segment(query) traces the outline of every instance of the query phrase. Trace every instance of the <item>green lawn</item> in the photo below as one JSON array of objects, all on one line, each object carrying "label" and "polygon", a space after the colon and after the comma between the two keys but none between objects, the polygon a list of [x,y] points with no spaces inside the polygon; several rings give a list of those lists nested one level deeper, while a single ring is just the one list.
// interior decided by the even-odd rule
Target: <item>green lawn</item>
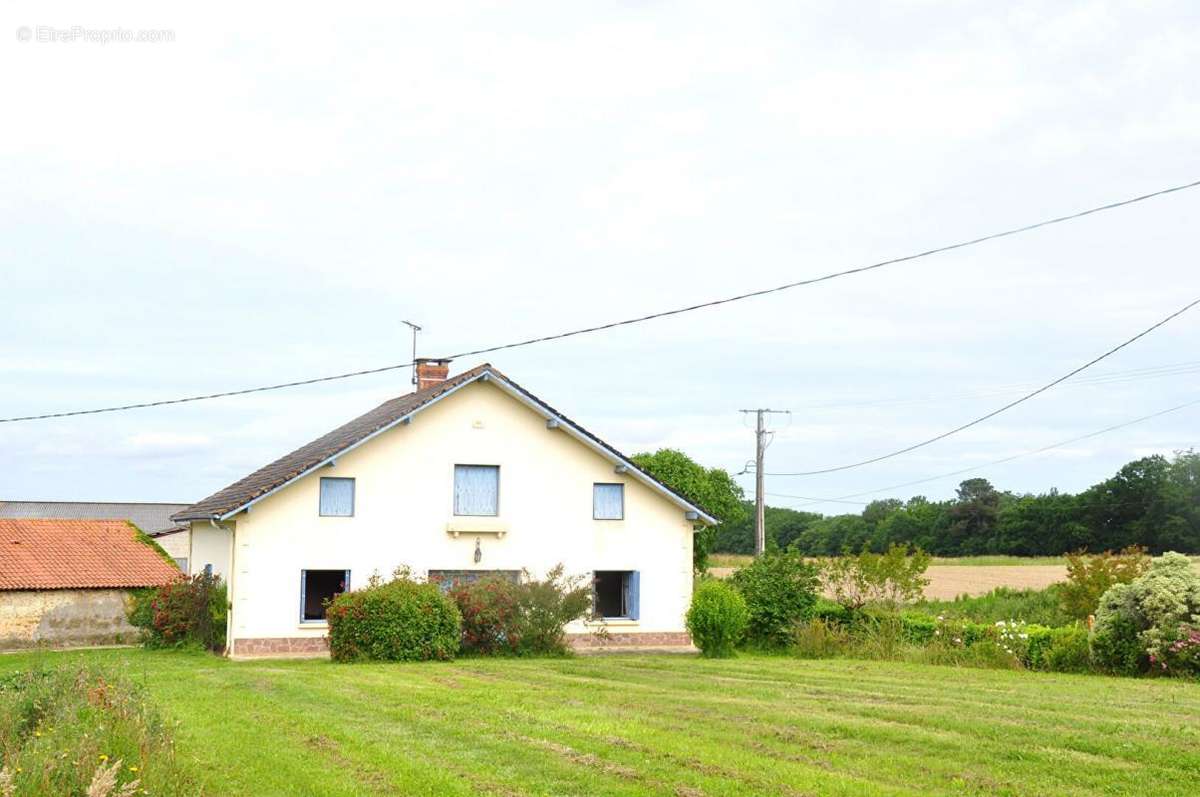
[{"label": "green lawn", "polygon": [[192,763],[212,795],[522,794],[589,795],[870,795],[989,794],[1034,795],[1127,794],[1195,795],[1200,787],[1200,684],[1168,680],[1138,680],[836,660],[818,662],[755,655],[722,662],[677,655],[620,655],[553,660],[476,660],[410,665],[335,665],[323,660],[232,662],[201,654],[113,650],[0,656],[0,674],[35,663],[85,659],[112,664],[147,685],[160,706],[180,723],[176,743],[182,760]]}]

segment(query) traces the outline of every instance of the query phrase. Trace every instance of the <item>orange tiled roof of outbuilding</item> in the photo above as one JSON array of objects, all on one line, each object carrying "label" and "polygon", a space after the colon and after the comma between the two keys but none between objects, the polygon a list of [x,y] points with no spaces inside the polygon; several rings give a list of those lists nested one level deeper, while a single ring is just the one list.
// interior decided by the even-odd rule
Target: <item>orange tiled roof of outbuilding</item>
[{"label": "orange tiled roof of outbuilding", "polygon": [[180,571],[151,546],[140,540],[136,530],[128,522],[115,520],[48,519],[18,519],[0,518],[0,590],[23,590],[105,588],[129,588],[161,585],[180,578]]}]

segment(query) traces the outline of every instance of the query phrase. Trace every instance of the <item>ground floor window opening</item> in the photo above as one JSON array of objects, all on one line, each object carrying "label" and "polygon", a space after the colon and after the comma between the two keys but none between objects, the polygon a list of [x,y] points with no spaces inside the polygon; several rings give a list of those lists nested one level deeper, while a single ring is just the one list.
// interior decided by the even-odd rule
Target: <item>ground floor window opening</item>
[{"label": "ground floor window opening", "polygon": [[303,570],[301,581],[301,622],[320,622],[326,620],[326,607],[329,602],[349,588],[350,570]]},{"label": "ground floor window opening", "polygon": [[639,603],[640,579],[638,571],[595,571],[593,582],[593,616],[597,619],[621,619],[638,620],[640,610]]}]

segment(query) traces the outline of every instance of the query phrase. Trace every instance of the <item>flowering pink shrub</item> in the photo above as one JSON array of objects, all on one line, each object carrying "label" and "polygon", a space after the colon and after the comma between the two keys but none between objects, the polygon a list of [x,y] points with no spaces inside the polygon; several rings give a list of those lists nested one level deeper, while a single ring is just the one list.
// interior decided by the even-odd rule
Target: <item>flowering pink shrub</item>
[{"label": "flowering pink shrub", "polygon": [[1192,624],[1181,624],[1165,639],[1159,653],[1151,654],[1150,661],[1152,668],[1171,674],[1200,675],[1200,626]]}]

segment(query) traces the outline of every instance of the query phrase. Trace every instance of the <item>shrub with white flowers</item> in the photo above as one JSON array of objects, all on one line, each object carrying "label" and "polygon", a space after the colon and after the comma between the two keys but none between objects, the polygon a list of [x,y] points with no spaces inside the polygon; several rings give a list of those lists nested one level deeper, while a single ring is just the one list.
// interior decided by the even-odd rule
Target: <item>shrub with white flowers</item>
[{"label": "shrub with white flowers", "polygon": [[1135,673],[1152,667],[1160,671],[1184,674],[1200,674],[1200,574],[1194,570],[1189,557],[1176,553],[1168,553],[1153,563],[1148,572],[1128,584],[1116,584],[1102,595],[1091,638],[1092,655],[1101,666],[1117,672]]}]

